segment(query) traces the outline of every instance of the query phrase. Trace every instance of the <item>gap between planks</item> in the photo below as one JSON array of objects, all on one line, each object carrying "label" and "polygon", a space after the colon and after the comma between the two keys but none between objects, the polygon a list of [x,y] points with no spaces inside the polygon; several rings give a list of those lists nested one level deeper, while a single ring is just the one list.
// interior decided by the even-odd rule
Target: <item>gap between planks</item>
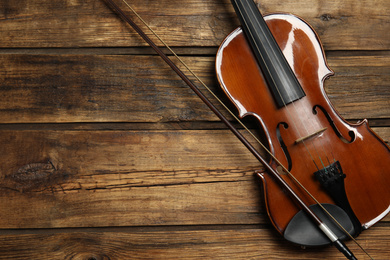
[{"label": "gap between planks", "polygon": [[[227,224],[199,225],[175,225],[153,226],[126,226],[104,227],[91,227],[69,228],[48,228],[14,229],[0,229],[0,235],[27,235],[52,234],[77,233],[81,232],[85,233],[106,232],[138,233],[150,232],[179,231],[200,231],[198,230],[206,231],[229,230],[259,229],[271,229],[271,224]],[[381,225],[375,225],[378,226],[387,226],[387,222],[384,223],[380,222]]]},{"label": "gap between planks", "polygon": [[[88,131],[93,131],[132,130],[227,130],[227,127],[221,121],[189,121],[183,122],[160,122],[156,123],[152,122],[99,122],[71,123],[73,122],[65,123],[0,123],[0,130],[14,130],[18,131],[29,130],[50,130],[73,131],[71,130],[79,131],[83,130]],[[376,119],[369,119],[369,124],[371,128],[390,127],[390,118],[380,118]],[[255,122],[250,122],[246,124],[251,130],[258,128]],[[236,126],[237,129],[242,129],[242,126],[235,122],[231,122]],[[348,122],[355,123],[362,120],[354,119],[350,119]]]},{"label": "gap between planks", "polygon": [[[11,54],[13,55],[17,54],[48,55],[149,55],[158,56],[150,46],[142,46],[140,47],[106,47],[108,48],[97,47],[64,48],[0,48],[0,54]],[[169,46],[180,56],[215,56],[219,47],[211,46],[188,47],[174,46]],[[326,57],[340,57],[363,56],[390,56],[390,50],[369,50],[371,51],[363,50],[332,50],[330,51],[326,51]],[[166,47],[159,46],[165,54],[169,55],[171,54]]]}]

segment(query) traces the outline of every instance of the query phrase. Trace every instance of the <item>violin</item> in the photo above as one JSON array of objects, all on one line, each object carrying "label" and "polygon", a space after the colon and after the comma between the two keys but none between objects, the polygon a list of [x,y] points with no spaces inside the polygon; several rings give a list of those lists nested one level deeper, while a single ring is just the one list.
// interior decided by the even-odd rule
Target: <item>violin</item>
[{"label": "violin", "polygon": [[231,0],[241,25],[224,39],[216,55],[216,71],[218,80],[224,92],[237,109],[239,118],[250,116],[255,118],[265,133],[267,144],[261,144],[268,153],[270,158],[264,159],[256,149],[205,96],[197,87],[127,15],[111,0],[104,1],[137,31],[140,35],[227,126],[248,149],[265,167],[267,171],[255,173],[261,180],[267,212],[274,227],[288,241],[303,246],[321,246],[333,244],[349,259],[356,259],[342,241],[346,239],[353,239],[387,215],[390,209],[390,148],[369,128],[367,120],[354,124],[348,123],[337,113],[327,96],[323,86],[324,80],[334,74],[327,64],[323,48],[317,34],[305,21],[291,14],[274,14],[263,17],[253,0]]},{"label": "violin", "polygon": [[[318,201],[326,206],[348,231],[354,237],[384,217],[390,210],[390,150],[382,140],[370,129],[366,119],[358,124],[351,124],[342,119],[335,110],[325,93],[323,86],[324,80],[333,74],[327,64],[322,46],[316,33],[304,20],[289,14],[273,14],[263,18],[253,0],[231,0],[242,26],[231,33],[222,43],[217,53],[216,62],[217,76],[221,86],[231,101],[238,109],[240,117],[251,116],[255,117],[265,132],[270,149],[279,162],[272,159],[270,163],[307,205],[313,204],[312,198],[300,187],[279,167],[281,162]],[[301,245],[315,246],[329,243],[315,227],[311,228],[311,222],[300,213],[300,209],[286,195],[268,173],[258,173],[262,181],[268,214],[275,228],[288,240]],[[312,205],[313,209],[320,212],[318,205]],[[303,232],[301,226],[306,226]]]}]

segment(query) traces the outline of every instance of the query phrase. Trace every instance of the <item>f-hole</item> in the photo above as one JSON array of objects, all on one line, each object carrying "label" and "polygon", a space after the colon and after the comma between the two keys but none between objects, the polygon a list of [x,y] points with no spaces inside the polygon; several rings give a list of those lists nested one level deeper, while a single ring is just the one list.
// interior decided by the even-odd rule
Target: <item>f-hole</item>
[{"label": "f-hole", "polygon": [[280,129],[281,125],[284,129],[288,129],[288,124],[284,122],[279,122],[281,123],[278,123],[276,131],[277,137],[281,147],[284,153],[288,163],[288,170],[291,171],[292,167],[292,162],[291,157],[288,151],[287,147],[284,142],[280,132]]},{"label": "f-hole", "polygon": [[348,140],[343,136],[334,123],[334,122],[330,116],[327,112],[322,106],[316,105],[313,108],[313,114],[316,115],[318,114],[317,109],[318,108],[321,110],[327,119],[333,130],[336,134],[343,142],[348,143],[352,143],[356,138],[356,136],[354,132],[353,131],[349,131],[348,133],[350,138],[349,139],[351,140]]}]

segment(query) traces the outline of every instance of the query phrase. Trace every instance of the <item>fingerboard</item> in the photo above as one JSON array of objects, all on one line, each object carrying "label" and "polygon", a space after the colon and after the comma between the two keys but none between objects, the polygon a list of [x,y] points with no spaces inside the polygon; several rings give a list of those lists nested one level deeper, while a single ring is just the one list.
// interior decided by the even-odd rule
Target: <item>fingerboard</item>
[{"label": "fingerboard", "polygon": [[233,5],[241,23],[244,32],[261,69],[275,100],[276,104],[280,108],[305,96],[304,92],[282,52],[253,0],[232,0]]}]

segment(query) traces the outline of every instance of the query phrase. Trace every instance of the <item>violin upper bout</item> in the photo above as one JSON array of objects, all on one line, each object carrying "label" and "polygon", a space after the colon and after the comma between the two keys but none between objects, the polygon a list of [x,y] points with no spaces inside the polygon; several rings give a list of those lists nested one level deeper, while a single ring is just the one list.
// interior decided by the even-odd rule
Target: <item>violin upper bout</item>
[{"label": "violin upper bout", "polygon": [[263,17],[287,60],[290,66],[293,70],[299,81],[301,81],[309,77],[309,75],[320,82],[335,74],[328,66],[323,48],[320,40],[317,34],[311,26],[304,20],[292,14],[272,14]]},{"label": "violin upper bout", "polygon": [[[241,28],[237,28],[224,39],[216,55],[216,69],[218,81],[226,94],[237,108],[241,117],[249,114],[258,115],[258,107],[259,97],[272,96],[261,70],[244,33]],[[322,46],[317,35],[311,27],[301,19],[290,14],[272,14],[264,17],[264,18],[274,37],[299,82],[306,92],[310,92],[319,87],[326,78],[334,74],[327,64]],[[273,104],[262,104],[262,106],[269,105],[271,109],[278,108]]]}]

